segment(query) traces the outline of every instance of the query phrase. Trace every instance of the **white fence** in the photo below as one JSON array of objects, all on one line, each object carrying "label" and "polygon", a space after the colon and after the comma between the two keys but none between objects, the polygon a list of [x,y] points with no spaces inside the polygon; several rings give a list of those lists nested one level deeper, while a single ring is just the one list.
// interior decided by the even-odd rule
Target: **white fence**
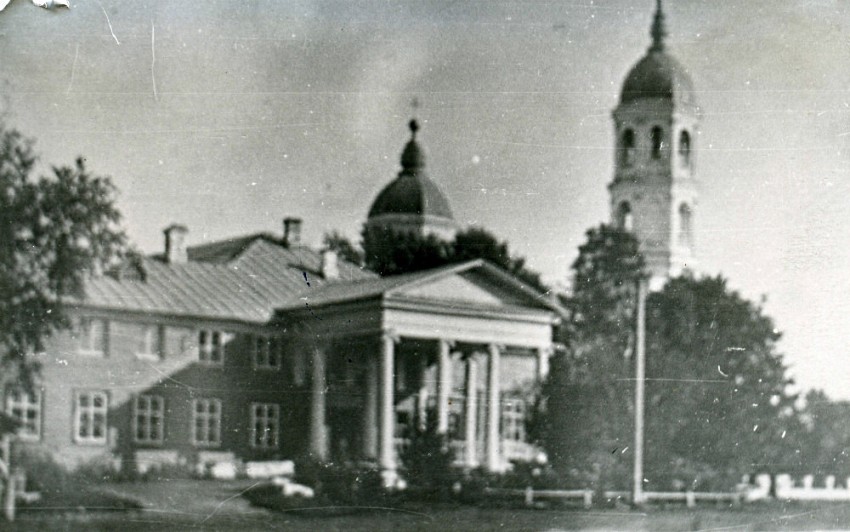
[{"label": "white fence", "polygon": [[[850,501],[850,477],[846,480],[845,487],[839,487],[836,483],[836,476],[826,476],[822,486],[814,486],[814,475],[806,475],[797,481],[787,474],[776,475],[776,498],[786,500],[811,501]],[[770,475],[762,474],[756,477],[756,484],[747,490],[747,500],[752,501],[765,499],[770,497],[771,480]]]},{"label": "white fence", "polygon": [[[529,487],[524,489],[503,489],[487,488],[486,493],[498,496],[523,497],[526,506],[533,506],[536,501],[547,500],[580,500],[585,508],[591,508],[593,504],[594,492],[588,489],[580,490],[536,490]],[[699,502],[728,502],[734,505],[740,504],[744,499],[744,494],[739,492],[698,492],[689,491],[685,492],[643,492],[644,502],[683,502],[689,507],[693,507]],[[631,500],[631,493],[624,491],[607,491],[603,494],[606,499],[612,500],[614,499]]]}]

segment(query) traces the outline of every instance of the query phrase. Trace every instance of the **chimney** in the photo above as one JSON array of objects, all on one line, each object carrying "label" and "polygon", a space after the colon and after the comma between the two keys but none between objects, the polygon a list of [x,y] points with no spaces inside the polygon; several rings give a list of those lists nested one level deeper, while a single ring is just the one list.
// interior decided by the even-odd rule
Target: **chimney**
[{"label": "chimney", "polygon": [[301,233],[302,219],[295,217],[287,217],[283,219],[284,231],[283,239],[284,243],[287,247],[299,246],[301,242]]},{"label": "chimney", "polygon": [[188,232],[188,228],[180,224],[173,224],[164,229],[165,241],[165,258],[167,263],[174,264],[178,264],[187,262],[187,252],[185,242],[185,238]]},{"label": "chimney", "polygon": [[339,279],[338,257],[336,251],[329,249],[322,250],[321,261],[321,271],[322,277],[326,280],[335,280]]}]

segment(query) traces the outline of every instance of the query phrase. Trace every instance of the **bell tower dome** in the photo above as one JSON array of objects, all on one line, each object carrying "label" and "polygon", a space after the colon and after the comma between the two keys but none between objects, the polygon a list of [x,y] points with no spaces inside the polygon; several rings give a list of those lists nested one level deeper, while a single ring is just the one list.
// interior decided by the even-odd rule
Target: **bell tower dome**
[{"label": "bell tower dome", "polygon": [[693,85],[687,71],[666,50],[666,26],[661,0],[657,0],[656,10],[650,32],[652,42],[644,57],[639,60],[626,76],[618,105],[613,112],[615,139],[615,168],[613,181],[609,184],[611,219],[613,224],[631,231],[637,237],[650,274],[650,288],[660,289],[668,278],[694,267],[695,257],[693,231],[697,194],[695,178],[695,142],[700,113],[694,97]]}]

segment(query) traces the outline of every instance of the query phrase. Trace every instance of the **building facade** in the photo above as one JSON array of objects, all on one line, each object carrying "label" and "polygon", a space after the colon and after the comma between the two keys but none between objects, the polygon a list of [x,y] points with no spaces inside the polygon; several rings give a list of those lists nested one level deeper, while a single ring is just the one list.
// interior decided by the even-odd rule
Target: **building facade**
[{"label": "building facade", "polygon": [[651,29],[652,43],[646,54],[631,70],[624,81],[618,106],[613,112],[615,140],[615,169],[613,181],[609,184],[611,217],[612,223],[633,232],[638,239],[650,273],[650,288],[659,289],[669,277],[695,267],[694,222],[698,193],[695,177],[695,149],[700,113],[694,95],[693,84],[686,70],[666,51],[665,17],[659,0]]},{"label": "building facade", "polygon": [[[504,471],[512,461],[533,459],[538,451],[526,441],[525,418],[529,390],[546,374],[559,309],[510,275],[481,260],[384,278],[338,258],[334,252],[313,250],[300,244],[301,220],[286,217],[283,236],[254,234],[195,247],[186,247],[187,228],[176,224],[166,228],[164,252],[87,281],[84,297],[66,302],[73,327],[51,339],[45,352],[32,356],[42,369],[34,390],[26,391],[13,382],[3,383],[5,412],[21,421],[17,444],[47,452],[70,468],[104,459],[143,471],[166,464],[207,464],[220,461],[309,458],[338,461],[373,461],[392,482],[411,430],[433,414],[439,431],[449,436],[458,465]],[[404,172],[425,166],[413,139],[405,150],[401,180],[425,178]],[[390,196],[408,206],[423,189],[410,186]]]}]

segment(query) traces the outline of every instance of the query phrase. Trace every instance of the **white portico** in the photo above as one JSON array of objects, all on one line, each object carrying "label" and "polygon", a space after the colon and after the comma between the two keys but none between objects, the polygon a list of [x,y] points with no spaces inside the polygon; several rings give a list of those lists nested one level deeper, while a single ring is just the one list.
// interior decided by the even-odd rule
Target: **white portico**
[{"label": "white portico", "polygon": [[438,430],[449,435],[458,460],[467,468],[482,466],[491,471],[503,471],[512,460],[532,459],[535,450],[525,442],[524,404],[529,388],[547,372],[552,345],[552,329],[559,319],[559,308],[500,269],[479,260],[422,272],[357,282],[331,283],[304,298],[298,308],[281,309],[279,318],[296,325],[300,339],[298,349],[309,355],[311,396],[309,450],[317,459],[374,458],[388,477],[393,477],[398,467],[398,449],[405,444],[406,432],[416,424],[424,424],[427,410],[434,409]]}]

